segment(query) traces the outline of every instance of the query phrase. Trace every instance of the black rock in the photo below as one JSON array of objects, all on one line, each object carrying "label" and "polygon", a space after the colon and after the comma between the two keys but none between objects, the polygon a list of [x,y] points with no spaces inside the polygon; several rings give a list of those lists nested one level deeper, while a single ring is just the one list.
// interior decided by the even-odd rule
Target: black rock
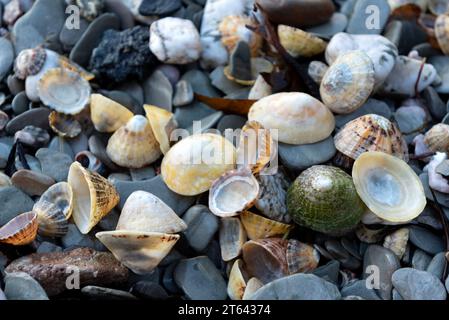
[{"label": "black rock", "polygon": [[231,75],[237,79],[242,80],[252,80],[251,65],[251,56],[250,49],[247,43],[243,41],[239,41],[236,47],[232,53],[230,59],[230,71]]},{"label": "black rock", "polygon": [[182,4],[181,0],[143,0],[138,10],[140,14],[145,16],[158,15],[166,15],[171,13],[179,9]]},{"label": "black rock", "polygon": [[164,288],[162,287],[158,284],[153,282],[145,281],[139,281],[132,287],[131,292],[134,295],[144,299],[157,300],[165,300],[169,298],[169,296]]}]

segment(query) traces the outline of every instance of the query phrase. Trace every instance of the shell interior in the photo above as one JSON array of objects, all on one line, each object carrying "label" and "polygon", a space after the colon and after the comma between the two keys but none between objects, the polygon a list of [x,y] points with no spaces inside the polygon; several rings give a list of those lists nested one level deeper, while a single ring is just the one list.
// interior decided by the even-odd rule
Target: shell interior
[{"label": "shell interior", "polygon": [[222,258],[225,261],[229,261],[239,256],[241,252],[243,246],[246,241],[246,234],[244,229],[239,219],[234,217],[230,217],[221,219],[221,223],[219,233],[219,239]]},{"label": "shell interior", "polygon": [[240,258],[234,262],[229,276],[229,280],[227,290],[229,297],[233,300],[242,300],[246,289],[246,282],[245,275],[242,268],[243,262]]},{"label": "shell interior", "polygon": [[31,243],[35,238],[37,234],[38,225],[37,220],[37,214],[34,212],[28,212],[19,215],[0,228],[0,242],[9,244],[18,245],[23,245]]},{"label": "shell interior", "polygon": [[144,109],[156,139],[159,143],[161,151],[165,155],[170,148],[170,136],[173,130],[177,128],[178,125],[172,113],[164,109],[149,105],[144,105]]},{"label": "shell interior", "polygon": [[62,114],[54,111],[49,114],[49,124],[53,131],[57,134],[62,137],[73,138],[77,136],[81,133],[82,129],[80,124],[73,116]]}]

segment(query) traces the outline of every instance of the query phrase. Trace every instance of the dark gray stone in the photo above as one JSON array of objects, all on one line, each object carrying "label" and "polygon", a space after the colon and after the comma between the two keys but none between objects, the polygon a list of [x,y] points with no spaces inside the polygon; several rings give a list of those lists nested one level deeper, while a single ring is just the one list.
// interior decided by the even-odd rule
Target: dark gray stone
[{"label": "dark gray stone", "polygon": [[175,114],[175,118],[180,128],[188,128],[192,126],[194,121],[198,121],[216,112],[217,111],[200,102],[194,101],[192,104],[178,108],[176,108]]},{"label": "dark gray stone", "polygon": [[8,145],[3,143],[0,143],[0,169],[2,169],[6,167],[7,161],[11,150],[11,146]]},{"label": "dark gray stone", "polygon": [[249,46],[247,42],[243,41],[239,41],[230,56],[229,69],[231,75],[235,78],[239,80],[252,80],[251,63],[251,55]]},{"label": "dark gray stone", "polygon": [[433,56],[428,59],[427,63],[429,63],[433,65],[442,81],[440,85],[435,87],[435,89],[438,93],[447,94],[449,93],[449,57],[440,55],[436,56]]},{"label": "dark gray stone", "polygon": [[73,48],[83,35],[84,33],[87,29],[89,25],[89,22],[83,18],[80,18],[80,21],[79,28],[68,29],[65,23],[59,35],[59,40],[63,46],[65,50],[69,51]]},{"label": "dark gray stone", "polygon": [[395,272],[392,277],[392,281],[395,288],[405,300],[446,300],[447,293],[442,282],[431,273],[410,268],[402,268]]},{"label": "dark gray stone", "polygon": [[416,249],[413,255],[412,262],[412,267],[417,270],[426,271],[432,259],[432,257],[425,252],[419,249]]},{"label": "dark gray stone", "polygon": [[160,71],[156,70],[152,74],[143,84],[143,88],[144,92],[145,100],[144,99],[145,104],[153,105],[162,108],[171,112],[172,110],[172,106],[173,88],[170,82],[166,76]]},{"label": "dark gray stone", "polygon": [[164,288],[162,287],[158,284],[153,282],[143,281],[139,281],[132,287],[131,292],[131,293],[140,298],[152,300],[165,300],[169,298],[169,296]]},{"label": "dark gray stone", "polygon": [[445,250],[445,247],[443,239],[441,236],[438,236],[428,230],[421,227],[416,226],[412,226],[409,228],[410,232],[409,239],[412,244],[426,252],[434,255]]},{"label": "dark gray stone", "polygon": [[70,145],[67,141],[67,140],[63,138],[56,135],[51,141],[48,147],[51,150],[67,154],[73,160],[75,155]]},{"label": "dark gray stone", "polygon": [[322,266],[314,270],[312,273],[317,276],[336,285],[338,284],[338,280],[340,268],[340,262],[336,260],[333,260]]},{"label": "dark gray stone", "polygon": [[78,229],[76,225],[74,224],[69,224],[67,234],[62,237],[61,240],[64,247],[64,248],[81,247],[95,248],[95,242],[93,238],[89,235],[82,234]]},{"label": "dark gray stone", "polygon": [[193,69],[186,72],[181,78],[181,80],[184,80],[190,83],[192,87],[194,92],[203,95],[211,97],[220,97],[220,95],[216,89],[212,86],[209,77],[205,73],[197,69]]},{"label": "dark gray stone", "polygon": [[104,2],[105,8],[105,12],[108,12],[116,14],[120,19],[121,23],[121,29],[123,30],[128,29],[134,27],[135,23],[133,14],[132,13],[128,7],[120,0],[105,0]]},{"label": "dark gray stone", "polygon": [[217,130],[219,130],[222,134],[223,135],[225,134],[225,130],[228,129],[235,130],[240,129],[244,126],[247,121],[245,117],[237,115],[231,115],[224,115],[220,120],[217,125]]},{"label": "dark gray stone", "polygon": [[207,132],[208,130],[213,129],[224,114],[223,112],[220,111],[213,113],[206,117],[197,121],[200,123],[196,125],[192,124],[192,126],[186,129],[188,130],[190,134],[195,134]]},{"label": "dark gray stone", "polygon": [[4,37],[0,37],[0,82],[4,79],[7,74],[8,74],[12,67],[14,59],[14,49],[12,44],[8,39]]},{"label": "dark gray stone", "polygon": [[435,90],[434,88],[430,86],[425,89],[422,93],[422,95],[431,114],[434,120],[438,122],[442,120],[446,114],[446,105],[441,99],[439,95]]},{"label": "dark gray stone", "polygon": [[12,102],[12,108],[13,110],[15,115],[17,115],[21,114],[29,109],[29,101],[27,97],[25,91],[21,92],[15,96]]},{"label": "dark gray stone", "polygon": [[136,81],[129,81],[131,82],[126,82],[119,85],[117,88],[118,91],[122,91],[126,93],[136,101],[139,105],[139,106],[144,104],[144,92],[142,86]]},{"label": "dark gray stone", "polygon": [[6,275],[5,280],[5,294],[8,300],[49,300],[47,295],[45,291],[42,287],[36,280],[26,273],[20,272],[14,272]]},{"label": "dark gray stone", "polygon": [[314,34],[320,37],[330,39],[334,35],[340,32],[343,32],[347,26],[348,22],[347,16],[341,13],[335,12],[331,18],[331,20],[326,23],[313,27],[306,29],[307,32]]},{"label": "dark gray stone", "polygon": [[445,252],[441,252],[436,255],[433,258],[428,265],[427,269],[426,271],[433,274],[435,276],[439,279],[441,280],[443,279],[445,264],[447,263],[445,255]]},{"label": "dark gray stone", "polygon": [[58,252],[62,252],[62,248],[61,247],[50,242],[45,241],[41,243],[37,249],[36,253],[45,253]]},{"label": "dark gray stone", "polygon": [[387,104],[382,101],[370,98],[365,104],[355,111],[349,114],[345,115],[335,115],[336,124],[337,128],[341,128],[347,123],[361,116],[369,114],[376,114],[384,117],[390,120],[392,115],[391,110]]},{"label": "dark gray stone", "polygon": [[160,15],[167,15],[174,12],[180,8],[182,4],[182,0],[143,0],[138,9],[140,14],[145,16]]},{"label": "dark gray stone", "polygon": [[137,300],[137,298],[132,294],[128,292],[120,290],[114,289],[95,286],[86,286],[81,289],[81,293],[91,299],[96,300],[108,300],[106,301],[115,300]]},{"label": "dark gray stone", "polygon": [[155,169],[152,167],[143,167],[145,168],[135,169],[130,169],[130,174],[133,181],[142,181],[151,179],[155,177],[156,176]]},{"label": "dark gray stone", "polygon": [[207,246],[215,234],[218,230],[219,226],[219,220],[206,206],[202,205],[197,205],[190,208],[182,217],[188,228],[184,231],[184,235],[185,235],[189,244],[195,251],[200,252],[204,250]]},{"label": "dark gray stone", "polygon": [[243,86],[235,82],[230,80],[225,76],[224,72],[224,68],[223,66],[219,66],[210,73],[210,77],[212,85],[226,94],[230,94],[239,90],[243,88]]},{"label": "dark gray stone", "polygon": [[27,195],[23,192],[15,187],[10,187],[0,188],[0,204],[1,202],[0,211],[0,226],[2,226],[14,218],[18,215],[32,210],[34,203],[32,199]]},{"label": "dark gray stone", "polygon": [[427,122],[427,115],[424,109],[418,106],[408,106],[406,107],[402,107],[398,108],[394,116],[400,130],[403,134],[407,134],[416,132],[423,129]]},{"label": "dark gray stone", "polygon": [[[390,13],[390,7],[387,0],[358,0],[355,5],[354,10],[349,20],[348,26],[346,30],[348,33],[355,34],[380,34],[382,31],[389,17]],[[371,8],[377,9],[376,11],[370,10],[369,6],[375,6]],[[379,21],[379,25],[375,25],[375,21]]]},{"label": "dark gray stone", "polygon": [[73,161],[70,156],[65,153],[58,152],[51,150],[47,148],[40,148],[36,153],[36,157],[40,162],[43,173],[51,177],[58,182],[66,181],[68,176],[69,168]]},{"label": "dark gray stone", "polygon": [[51,111],[51,109],[41,107],[39,108],[32,109],[21,114],[16,117],[12,118],[8,123],[6,127],[7,134],[14,135],[18,131],[29,125],[41,128],[45,130],[49,130],[48,117]]},{"label": "dark gray stone", "polygon": [[377,295],[376,290],[368,288],[366,280],[356,280],[349,283],[349,284],[345,286],[341,289],[341,293],[343,297],[354,296],[358,296],[364,299],[369,300],[381,300],[381,298]]}]

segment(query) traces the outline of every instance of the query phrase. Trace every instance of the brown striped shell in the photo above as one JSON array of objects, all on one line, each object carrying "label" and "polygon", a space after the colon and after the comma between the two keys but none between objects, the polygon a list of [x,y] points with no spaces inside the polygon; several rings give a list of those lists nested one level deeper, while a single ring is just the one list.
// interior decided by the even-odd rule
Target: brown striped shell
[{"label": "brown striped shell", "polygon": [[292,229],[294,227],[290,224],[286,224],[273,220],[271,220],[260,215],[255,214],[248,211],[241,212],[240,218],[250,240],[254,240],[267,238],[277,236],[282,236]]},{"label": "brown striped shell", "polygon": [[355,119],[345,125],[336,135],[334,139],[335,145],[337,150],[350,158],[355,160],[363,153],[369,151],[381,151],[395,156],[405,161],[409,160],[408,151],[408,147],[400,131],[395,124],[391,122],[387,119],[381,116],[373,114],[369,114]]},{"label": "brown striped shell", "polygon": [[424,142],[431,152],[449,152],[449,125],[441,123],[434,126],[426,133],[424,138]]},{"label": "brown striped shell", "polygon": [[24,80],[28,76],[37,74],[42,68],[45,63],[47,56],[46,50],[42,47],[37,47],[33,49],[26,49],[21,51],[17,57],[15,63],[14,70],[16,75],[19,79]]},{"label": "brown striped shell", "polygon": [[287,51],[290,55],[296,58],[299,57],[311,57],[317,55],[321,53],[326,49],[327,43],[319,38],[300,29],[284,25],[279,25],[277,30],[279,38],[281,44]]},{"label": "brown striped shell", "polygon": [[36,237],[37,233],[38,226],[37,215],[35,212],[28,212],[19,215],[0,228],[0,243],[10,244],[19,246],[20,245],[25,245],[33,242]]},{"label": "brown striped shell", "polygon": [[302,273],[306,273],[312,271],[317,268],[320,258],[319,252],[312,246],[298,241],[293,239],[289,239],[287,247],[286,252],[287,263],[289,274]]},{"label": "brown striped shell", "polygon": [[232,52],[236,46],[238,42],[242,40],[248,43],[251,52],[251,56],[256,57],[258,54],[263,42],[262,37],[256,33],[246,28],[246,25],[250,25],[253,24],[253,20],[249,17],[240,15],[231,15],[224,18],[219,25],[218,29],[221,35],[221,41],[228,51],[228,52]]},{"label": "brown striped shell", "polygon": [[437,17],[434,28],[436,37],[439,45],[444,54],[449,55],[449,14],[442,14]]}]

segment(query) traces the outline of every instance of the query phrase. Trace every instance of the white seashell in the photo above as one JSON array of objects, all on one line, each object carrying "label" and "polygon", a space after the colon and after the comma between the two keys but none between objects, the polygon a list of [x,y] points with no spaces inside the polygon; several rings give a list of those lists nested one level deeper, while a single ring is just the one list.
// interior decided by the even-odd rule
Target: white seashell
[{"label": "white seashell", "polygon": [[437,152],[430,162],[424,169],[427,170],[429,179],[429,186],[433,189],[440,192],[445,193],[449,193],[449,183],[447,179],[440,174],[436,172],[437,166],[447,159],[446,153],[441,152]]},{"label": "white seashell", "polygon": [[261,75],[260,74],[257,78],[255,83],[251,89],[249,95],[248,94],[248,99],[253,100],[258,100],[263,98],[272,94],[272,90],[271,86],[267,83]]}]

